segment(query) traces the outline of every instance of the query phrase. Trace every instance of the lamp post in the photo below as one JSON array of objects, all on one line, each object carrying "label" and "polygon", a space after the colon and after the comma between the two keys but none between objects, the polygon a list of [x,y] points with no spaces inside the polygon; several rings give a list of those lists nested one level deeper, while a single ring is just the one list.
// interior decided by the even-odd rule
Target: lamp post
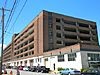
[{"label": "lamp post", "polygon": [[90,68],[90,62],[89,62],[91,59],[91,57],[88,57],[88,65]]}]

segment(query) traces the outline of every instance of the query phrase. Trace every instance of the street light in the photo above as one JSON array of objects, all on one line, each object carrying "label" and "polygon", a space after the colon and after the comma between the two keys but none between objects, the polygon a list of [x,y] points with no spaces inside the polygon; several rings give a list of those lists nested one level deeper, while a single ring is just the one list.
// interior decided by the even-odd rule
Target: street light
[{"label": "street light", "polygon": [[90,63],[89,62],[91,59],[91,57],[88,57],[88,64],[90,68]]}]

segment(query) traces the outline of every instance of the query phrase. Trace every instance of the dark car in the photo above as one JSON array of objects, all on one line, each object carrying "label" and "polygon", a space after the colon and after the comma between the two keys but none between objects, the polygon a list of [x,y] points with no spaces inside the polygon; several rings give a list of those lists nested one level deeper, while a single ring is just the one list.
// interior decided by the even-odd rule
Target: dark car
[{"label": "dark car", "polygon": [[23,67],[25,66],[19,66],[18,68],[19,70],[23,70]]},{"label": "dark car", "polygon": [[86,72],[83,72],[80,74],[85,75],[100,75],[100,71],[97,69],[90,69]]},{"label": "dark car", "polygon": [[36,66],[32,66],[34,67],[30,67],[29,70],[29,71],[36,72],[37,69]]},{"label": "dark car", "polygon": [[50,70],[50,68],[46,68],[45,66],[37,66],[36,70],[38,71],[36,72],[48,73]]}]

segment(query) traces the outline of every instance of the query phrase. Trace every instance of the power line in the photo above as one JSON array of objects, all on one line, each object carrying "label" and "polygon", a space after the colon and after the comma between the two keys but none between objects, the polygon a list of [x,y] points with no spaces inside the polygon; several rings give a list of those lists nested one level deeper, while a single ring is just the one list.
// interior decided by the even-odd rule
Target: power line
[{"label": "power line", "polygon": [[[13,16],[16,8],[17,7],[20,1],[20,0],[18,0],[16,1],[16,4],[13,10],[12,15],[10,19],[9,22],[11,22],[11,20]],[[5,33],[5,36],[7,36],[8,34],[13,34],[13,33],[9,32],[7,30],[9,26],[9,25],[6,28],[4,33]],[[10,23],[9,23],[10,24]]]},{"label": "power line", "polygon": [[15,7],[16,3],[16,0],[15,0],[12,8],[10,14],[6,23],[5,30],[6,31],[11,21],[13,15],[12,15],[14,11],[13,11]]},{"label": "power line", "polygon": [[[12,19],[12,15],[14,8],[16,4],[16,0],[15,0],[12,8],[9,16],[6,24],[5,28],[9,26],[8,24],[11,20]],[[7,2],[7,0],[5,2],[4,8],[5,6],[6,8]],[[6,10],[5,8],[4,10]]]},{"label": "power line", "polygon": [[13,24],[12,25],[14,26],[11,26],[10,30],[13,28],[19,17],[25,6],[27,2],[27,0],[26,0],[23,5],[20,11]]},{"label": "power line", "polygon": [[[9,24],[5,30],[5,34],[6,33],[11,21],[13,16],[15,12],[15,10],[19,4],[20,0],[17,0],[16,3],[16,4],[13,10],[12,15],[9,21]],[[10,30],[11,30],[11,29],[10,28]]]},{"label": "power line", "polygon": [[6,0],[4,6],[5,9],[7,5],[7,1],[9,0]]},{"label": "power line", "polygon": [[[14,5],[13,6],[10,14],[6,24],[6,28],[5,28],[6,30],[5,30],[5,33],[7,33],[7,34],[13,34],[10,32],[7,31],[7,29],[9,25],[7,25],[9,23],[10,20],[9,19],[13,12],[13,10],[16,10],[14,9],[15,3],[17,3],[17,2],[14,2]],[[27,0],[24,3],[17,17],[16,17],[15,21],[14,21],[13,26],[11,26],[10,31],[17,21],[27,2]],[[16,1],[16,0],[15,0]]]}]

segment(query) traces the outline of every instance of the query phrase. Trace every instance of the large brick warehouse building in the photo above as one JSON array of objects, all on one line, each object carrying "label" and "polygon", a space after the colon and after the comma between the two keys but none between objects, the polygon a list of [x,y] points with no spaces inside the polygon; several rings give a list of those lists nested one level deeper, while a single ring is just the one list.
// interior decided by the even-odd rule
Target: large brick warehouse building
[{"label": "large brick warehouse building", "polygon": [[79,69],[83,68],[92,67],[90,66],[95,67],[100,66],[100,50],[98,40],[96,22],[90,21],[89,21],[73,17],[60,14],[43,10],[38,16],[36,16],[34,20],[26,27],[20,33],[16,34],[13,35],[11,43],[4,49],[3,54],[3,63],[9,66],[21,66],[19,65],[26,66],[36,66],[39,64],[43,66],[45,66],[51,69],[52,70],[59,68],[57,67],[62,67],[67,68],[67,67]]}]

